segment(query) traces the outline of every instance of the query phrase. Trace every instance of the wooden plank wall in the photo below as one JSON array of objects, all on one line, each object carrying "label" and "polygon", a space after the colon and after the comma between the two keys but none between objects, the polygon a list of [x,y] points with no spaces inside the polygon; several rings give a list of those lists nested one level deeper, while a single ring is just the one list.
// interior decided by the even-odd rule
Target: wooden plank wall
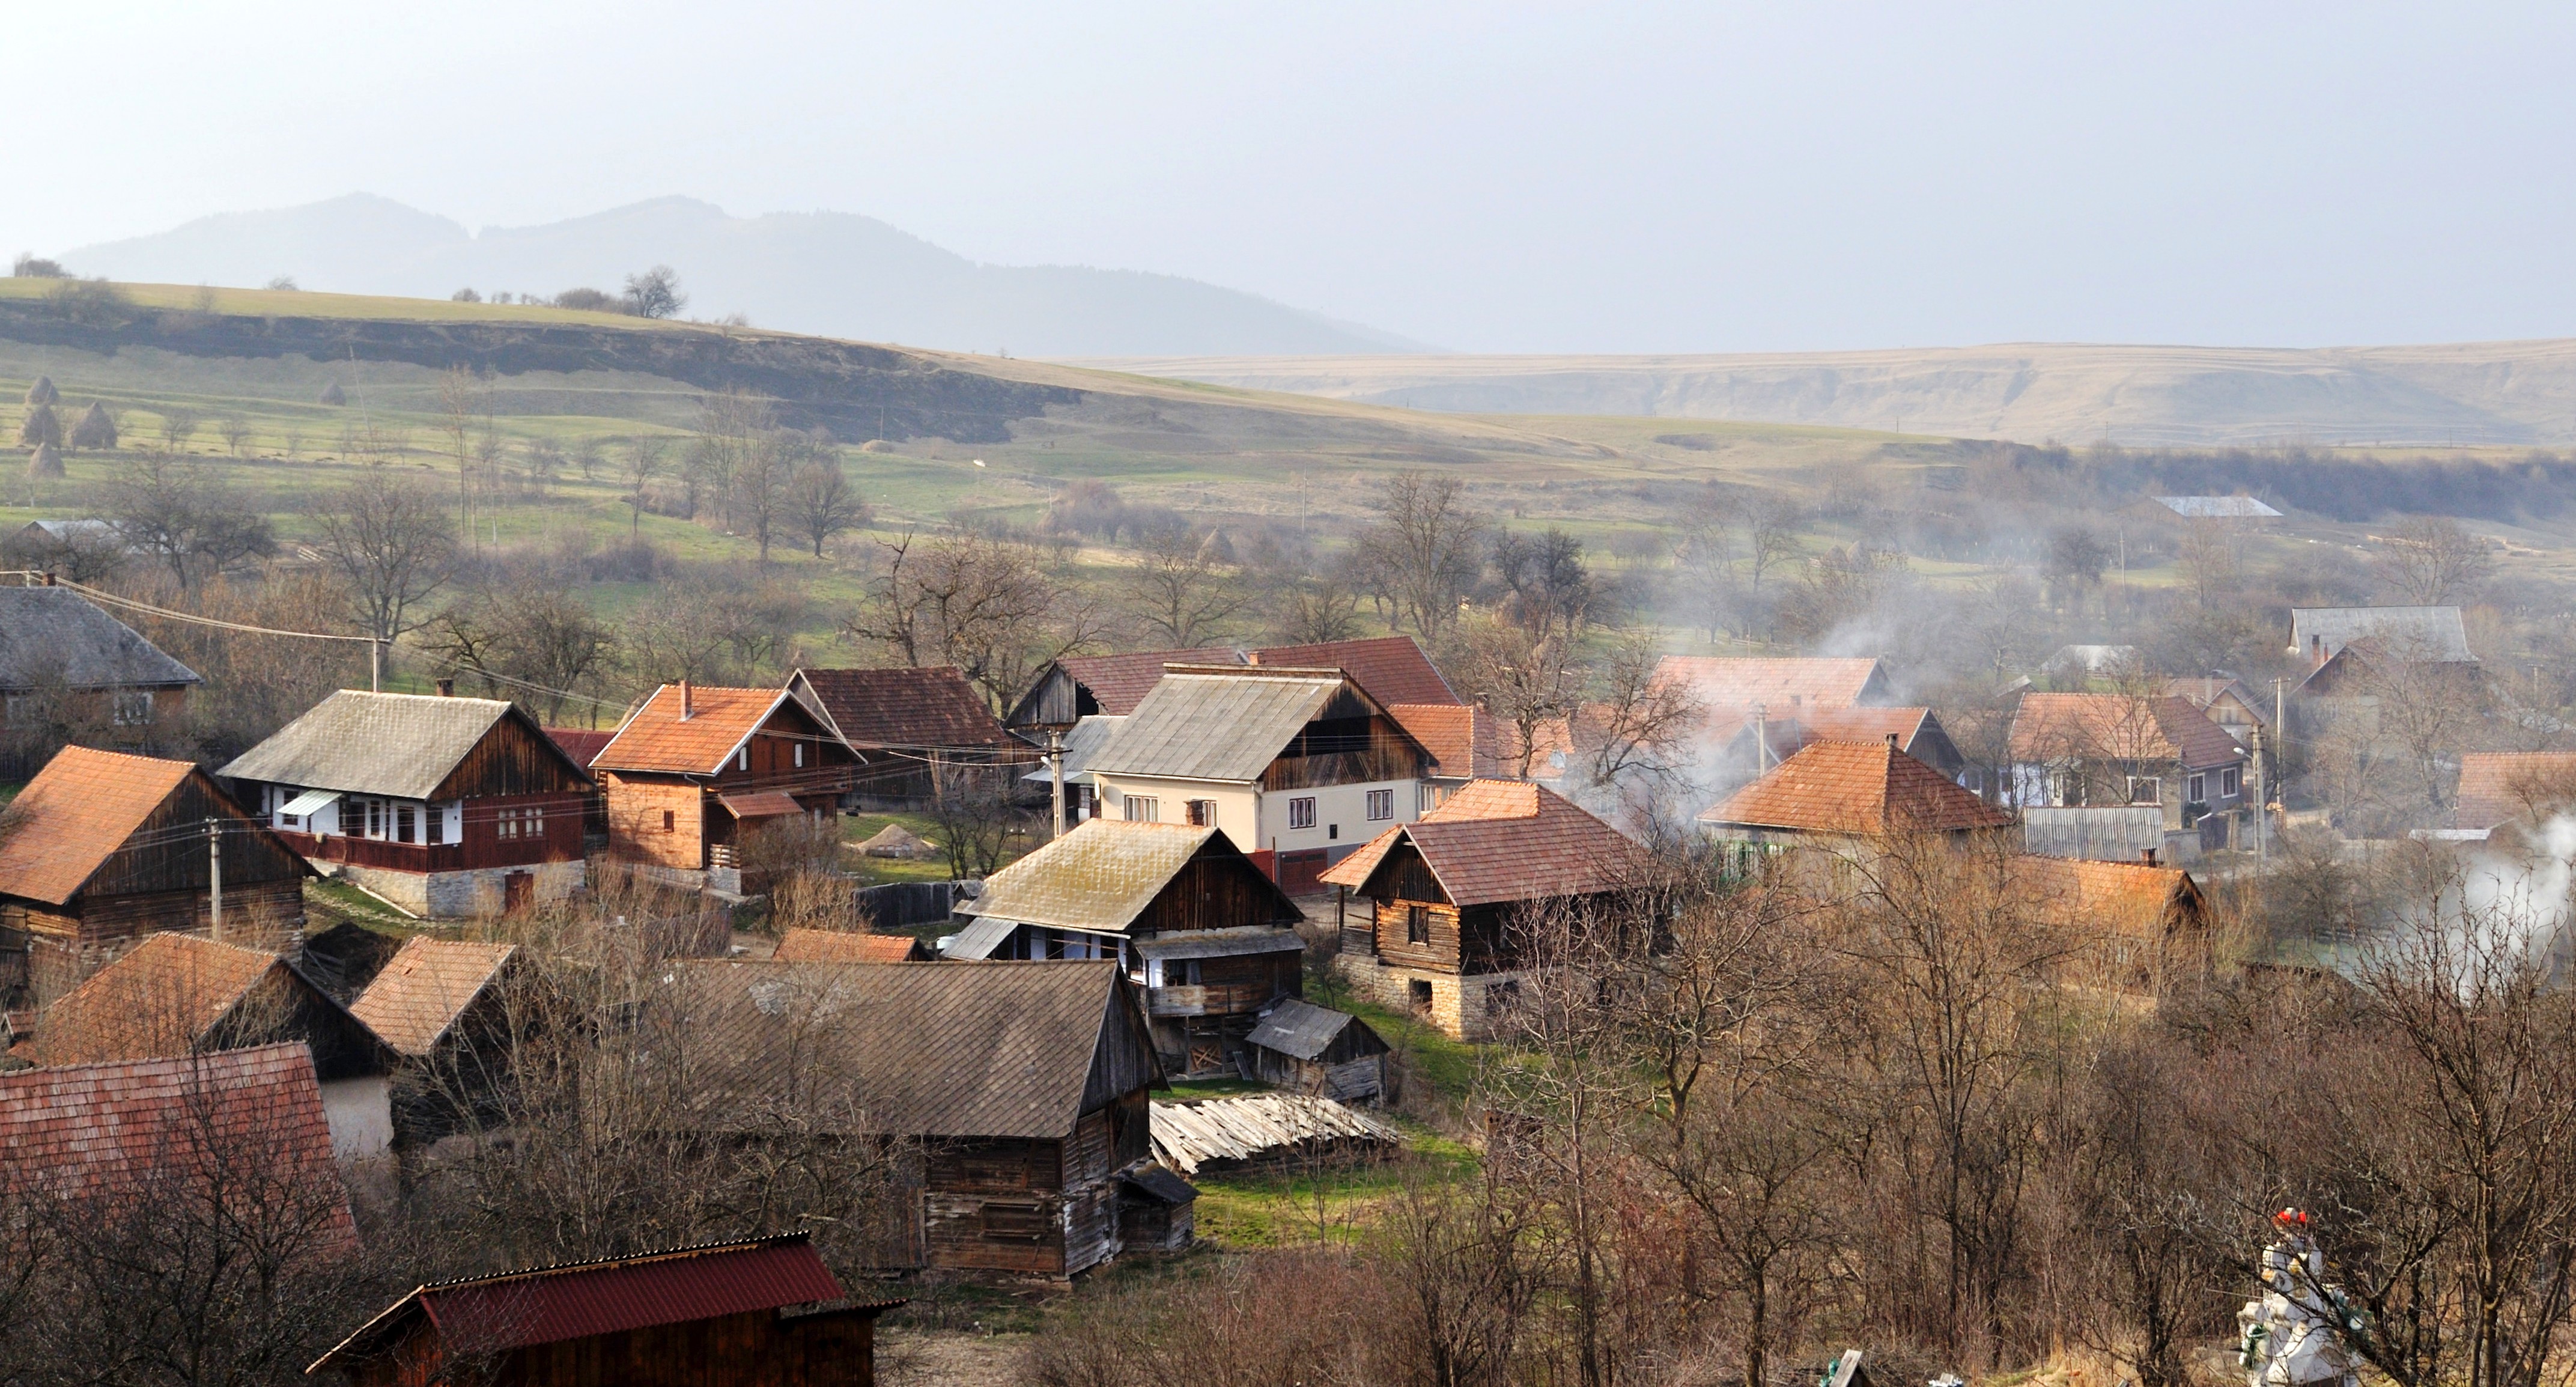
[{"label": "wooden plank wall", "polygon": [[1182,868],[1139,916],[1135,927],[1141,934],[1272,925],[1277,922],[1277,891],[1251,862],[1239,855],[1203,853]]},{"label": "wooden plank wall", "polygon": [[357,1368],[352,1379],[362,1387],[425,1387],[456,1380],[546,1384],[553,1387],[697,1387],[710,1383],[760,1383],[788,1387],[873,1387],[873,1328],[871,1315],[836,1315],[781,1321],[774,1310],[760,1310],[554,1342],[513,1350],[487,1369],[472,1360],[446,1361],[427,1345],[428,1334]]},{"label": "wooden plank wall", "polygon": [[574,765],[555,743],[520,718],[504,714],[469,751],[427,798],[438,801],[490,796],[583,795],[593,787],[590,778]]},{"label": "wooden plank wall", "polygon": [[256,819],[244,814],[201,773],[192,773],[167,796],[95,873],[83,891],[83,896],[116,896],[205,889],[209,879],[208,843],[199,828],[210,817],[252,826],[252,831],[226,831],[222,847],[223,871],[228,891],[236,881],[246,888],[281,881],[299,882],[306,872],[301,860]]}]

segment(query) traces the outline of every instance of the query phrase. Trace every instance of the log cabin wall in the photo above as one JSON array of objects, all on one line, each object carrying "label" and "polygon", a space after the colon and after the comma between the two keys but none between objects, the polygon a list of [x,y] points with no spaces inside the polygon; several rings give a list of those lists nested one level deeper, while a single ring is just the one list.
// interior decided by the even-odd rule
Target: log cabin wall
[{"label": "log cabin wall", "polygon": [[[592,783],[554,742],[521,716],[503,714],[460,760],[427,798],[436,801],[509,796],[582,796],[592,791]],[[578,808],[567,808],[578,817]]]},{"label": "log cabin wall", "polygon": [[1130,926],[1139,936],[1171,932],[1270,925],[1274,922],[1276,890],[1249,861],[1237,856],[1213,855],[1204,852],[1179,871]]},{"label": "log cabin wall", "polygon": [[1041,1275],[1064,1275],[1066,1250],[1064,1209],[1063,1142],[1044,1140],[991,1139],[945,1142],[926,1152],[922,1226],[926,1260],[931,1266],[967,1270],[992,1270]]},{"label": "log cabin wall", "polygon": [[[1398,898],[1374,902],[1377,957],[1389,965],[1453,972],[1461,972],[1459,910],[1443,902]],[[1419,911],[1427,931],[1427,942],[1417,942],[1412,938],[1414,913]]]},{"label": "log cabin wall", "polygon": [[1378,781],[1420,779],[1429,771],[1425,756],[1389,717],[1371,713],[1345,689],[1291,742],[1263,773],[1260,786],[1267,791]]}]

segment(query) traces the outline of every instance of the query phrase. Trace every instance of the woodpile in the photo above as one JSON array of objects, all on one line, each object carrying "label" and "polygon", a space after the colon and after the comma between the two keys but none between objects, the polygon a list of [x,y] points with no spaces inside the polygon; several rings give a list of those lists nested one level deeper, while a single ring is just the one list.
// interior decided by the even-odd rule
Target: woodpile
[{"label": "woodpile", "polygon": [[1393,1125],[1328,1099],[1284,1094],[1260,1094],[1183,1103],[1154,1103],[1150,1130],[1157,1160],[1188,1178],[1202,1170],[1338,1152],[1355,1148],[1399,1145],[1403,1136]]}]

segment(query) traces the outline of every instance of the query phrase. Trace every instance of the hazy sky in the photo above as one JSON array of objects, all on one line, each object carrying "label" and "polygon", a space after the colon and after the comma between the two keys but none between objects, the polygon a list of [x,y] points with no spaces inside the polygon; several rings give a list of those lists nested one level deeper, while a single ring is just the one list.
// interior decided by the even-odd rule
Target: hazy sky
[{"label": "hazy sky", "polygon": [[980,260],[1151,269],[1194,276],[1463,350],[1665,351],[1839,348],[2064,339],[2294,345],[2576,335],[2576,5],[2068,4],[1353,5],[848,3],[147,5],[89,1],[9,7],[9,175],[0,198],[0,253],[138,235],[200,215],[371,191],[478,226],[535,223],[674,192],[744,213],[821,208],[870,214]]}]

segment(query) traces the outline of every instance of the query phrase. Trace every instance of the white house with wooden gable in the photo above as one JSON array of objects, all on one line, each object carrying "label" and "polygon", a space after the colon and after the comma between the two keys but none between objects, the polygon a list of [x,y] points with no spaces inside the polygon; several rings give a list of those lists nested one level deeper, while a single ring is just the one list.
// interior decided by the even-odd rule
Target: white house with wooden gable
[{"label": "white house with wooden gable", "polygon": [[1420,817],[1433,757],[1387,710],[1341,670],[1174,664],[1116,729],[1088,764],[1103,818],[1219,827],[1248,854],[1276,853],[1274,875],[1291,894],[1313,894],[1321,871],[1388,828]]}]

